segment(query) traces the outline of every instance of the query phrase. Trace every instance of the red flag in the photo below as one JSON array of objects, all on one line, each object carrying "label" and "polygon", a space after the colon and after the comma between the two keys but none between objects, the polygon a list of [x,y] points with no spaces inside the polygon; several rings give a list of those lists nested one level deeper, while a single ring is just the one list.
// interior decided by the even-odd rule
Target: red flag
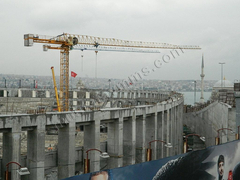
[{"label": "red flag", "polygon": [[75,72],[71,71],[71,76],[75,78],[77,75]]},{"label": "red flag", "polygon": [[38,86],[37,82],[36,80],[35,88],[39,87]]}]

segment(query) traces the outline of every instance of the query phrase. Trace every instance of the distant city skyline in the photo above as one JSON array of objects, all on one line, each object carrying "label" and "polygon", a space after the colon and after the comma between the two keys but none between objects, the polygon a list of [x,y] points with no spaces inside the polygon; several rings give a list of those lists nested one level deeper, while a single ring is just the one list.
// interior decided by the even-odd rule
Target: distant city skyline
[{"label": "distant city skyline", "polygon": [[[116,87],[121,87],[119,88],[127,90],[136,89],[140,89],[144,88],[144,90],[149,90],[153,89],[157,90],[180,91],[194,91],[194,80],[150,80],[142,79],[137,81],[133,81],[133,85],[129,83],[129,86],[122,87],[116,85],[123,82],[123,79],[110,79],[110,85],[111,89],[117,90]],[[39,76],[19,75],[6,75],[0,74],[0,88],[5,88],[5,78],[6,82],[8,88],[19,88],[19,82],[21,79],[21,88],[31,88],[36,87],[33,82],[37,83],[37,87],[40,89],[53,89],[53,83],[52,76]],[[83,78],[77,77],[75,78],[70,78],[69,89],[73,88],[77,88],[76,86],[79,81],[80,80],[86,88],[93,89],[99,88],[100,89],[109,89],[109,78],[97,78],[99,79],[91,78]],[[218,81],[214,80],[205,80],[204,91],[211,91],[213,86]],[[196,79],[196,91],[201,91],[201,81]],[[59,76],[56,76],[57,86],[59,86]]]}]

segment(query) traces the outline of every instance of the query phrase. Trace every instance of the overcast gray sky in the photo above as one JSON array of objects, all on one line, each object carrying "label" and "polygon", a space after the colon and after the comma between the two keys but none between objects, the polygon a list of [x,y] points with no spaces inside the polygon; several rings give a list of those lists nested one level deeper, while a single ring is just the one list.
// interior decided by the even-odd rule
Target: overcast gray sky
[{"label": "overcast gray sky", "polygon": [[[187,50],[176,59],[171,59],[169,63],[165,63],[161,68],[148,74],[145,79],[173,80],[200,79],[202,53],[204,53],[205,67],[205,79],[210,80],[219,80],[221,77],[221,67],[218,62],[225,62],[224,69],[224,74],[228,80],[240,79],[240,73],[239,69],[240,65],[239,57],[240,39],[239,41],[240,29],[239,21],[240,13],[240,1],[234,0],[203,0],[199,1],[187,0],[176,1],[170,0],[102,0],[37,0],[0,0],[0,7],[1,37],[0,45],[1,57],[0,74],[51,75],[50,67],[55,66],[55,75],[59,75],[59,70],[60,54],[58,50],[50,50],[44,53],[42,49],[42,44],[35,43],[33,47],[24,47],[23,35],[29,33],[44,35],[58,35],[64,32],[75,34],[114,38],[126,40],[137,40],[151,42],[171,43],[178,45],[199,45],[203,50]],[[107,52],[98,52],[98,77],[107,78],[118,78],[125,79],[132,74],[139,71],[143,68],[153,68],[155,59],[161,59],[164,54],[169,54],[168,50],[160,50],[161,54]],[[83,52],[74,50],[70,52],[70,71],[75,71],[79,77],[95,77],[95,54],[93,51]],[[84,54],[84,72],[81,71],[81,55]]]}]

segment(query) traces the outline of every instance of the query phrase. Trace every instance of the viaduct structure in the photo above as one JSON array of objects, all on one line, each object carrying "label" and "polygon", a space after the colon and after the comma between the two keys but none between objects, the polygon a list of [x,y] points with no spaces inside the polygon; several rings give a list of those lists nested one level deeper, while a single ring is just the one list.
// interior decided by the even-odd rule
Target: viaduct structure
[{"label": "viaduct structure", "polygon": [[[141,99],[156,99],[149,104],[138,103],[127,107],[119,106],[94,110],[84,110],[64,112],[48,112],[41,114],[28,114],[0,115],[0,130],[3,138],[1,167],[2,180],[6,169],[6,164],[11,161],[20,162],[22,166],[26,166],[30,170],[30,175],[23,177],[26,179],[42,180],[46,178],[47,171],[52,168],[57,168],[58,179],[74,176],[76,171],[83,171],[83,163],[87,150],[93,148],[108,152],[110,156],[106,163],[105,168],[113,168],[130,165],[146,161],[146,150],[150,141],[157,140],[161,140],[167,143],[171,143],[173,147],[169,149],[164,146],[165,143],[155,142],[151,145],[152,149],[152,160],[174,155],[181,154],[183,147],[182,129],[183,127],[183,96],[180,94],[168,94],[166,97],[166,93],[156,92],[143,95],[134,93],[132,99],[136,98]],[[58,128],[58,139],[57,152],[45,152],[45,135],[48,128]],[[91,172],[101,170],[103,162],[100,158],[98,151],[92,151],[89,154]],[[80,126],[84,126],[84,143],[83,147],[75,147],[75,140],[76,128]],[[21,132],[27,131],[27,156],[21,156]],[[106,124],[107,128],[107,140],[103,146],[100,142],[100,124]],[[11,172],[12,179],[18,180],[20,178],[17,172],[18,167],[12,163],[9,169]],[[119,92],[119,98],[124,97]],[[145,101],[135,101],[138,102],[147,102]]]},{"label": "viaduct structure", "polygon": [[[144,105],[155,104],[163,101],[168,99],[177,92],[161,91],[150,91],[132,90],[126,91],[122,90],[118,91],[113,91],[98,89],[84,89],[80,90],[77,89],[69,91],[69,102],[70,110],[97,110],[101,108],[112,107],[127,107],[140,105]],[[54,104],[56,107],[56,100],[54,91],[47,90],[43,89],[39,89],[19,88],[18,89],[12,88],[0,88],[0,114],[15,114],[24,113],[33,114],[39,113],[41,108],[44,112],[52,111]]]}]

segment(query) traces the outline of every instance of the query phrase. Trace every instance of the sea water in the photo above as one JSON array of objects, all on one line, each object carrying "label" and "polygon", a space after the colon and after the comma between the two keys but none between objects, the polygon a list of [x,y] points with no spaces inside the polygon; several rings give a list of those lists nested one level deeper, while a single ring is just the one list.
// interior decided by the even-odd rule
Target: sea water
[{"label": "sea water", "polygon": [[[192,92],[179,92],[182,93],[184,96],[184,104],[193,105],[194,105],[194,91]],[[203,92],[203,94],[205,102],[207,102],[211,96],[211,92]],[[199,102],[200,101],[201,93],[202,92],[196,92],[196,102]]]}]

